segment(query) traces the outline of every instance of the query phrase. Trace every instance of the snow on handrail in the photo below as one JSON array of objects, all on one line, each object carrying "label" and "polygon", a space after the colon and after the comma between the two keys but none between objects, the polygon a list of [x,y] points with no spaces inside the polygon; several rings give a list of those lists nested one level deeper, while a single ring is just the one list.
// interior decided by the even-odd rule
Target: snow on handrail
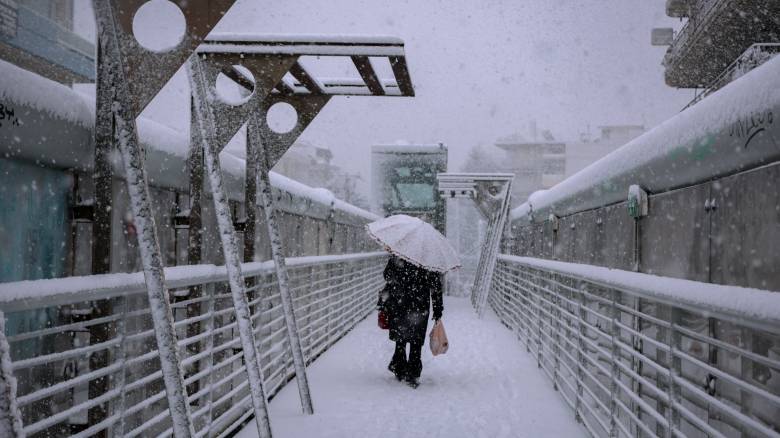
[{"label": "snow on handrail", "polygon": [[[780,151],[771,139],[780,133],[780,124],[776,119],[780,117],[780,57],[775,57],[711,95],[696,105],[680,113],[546,191],[535,193],[529,201],[536,218],[545,218],[551,213],[562,216],[623,201],[627,198],[629,185],[638,184],[650,193],[658,193],[699,183],[714,178],[757,167],[780,159]],[[512,211],[512,220],[530,220],[530,206],[521,206]]]},{"label": "snow on handrail", "polygon": [[717,315],[744,325],[768,327],[772,327],[774,332],[780,332],[780,293],[766,290],[699,282],[694,281],[588,265],[500,254],[498,259],[511,263],[518,264],[537,269],[580,278],[619,290],[624,290],[647,299],[661,302],[679,307],[685,307],[699,313]]},{"label": "snow on handrail", "polygon": [[[118,273],[0,283],[0,310],[10,312],[39,307],[47,307],[66,304],[76,301],[87,301],[145,292],[146,288],[142,271],[133,273]],[[227,281],[226,267],[209,264],[196,265],[178,266],[165,268],[166,288],[171,289],[179,289],[202,284]],[[287,265],[291,269],[338,263],[352,263],[386,256],[386,252],[371,252],[320,256],[291,257],[287,259]],[[242,271],[245,277],[250,277],[275,273],[273,261],[242,263]]]}]

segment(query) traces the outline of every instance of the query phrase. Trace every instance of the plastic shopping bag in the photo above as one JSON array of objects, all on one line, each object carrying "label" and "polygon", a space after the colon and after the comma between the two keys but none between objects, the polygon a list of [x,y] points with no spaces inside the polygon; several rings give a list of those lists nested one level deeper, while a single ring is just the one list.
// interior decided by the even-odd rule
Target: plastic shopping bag
[{"label": "plastic shopping bag", "polygon": [[446,353],[449,347],[447,336],[445,331],[444,326],[441,320],[437,320],[433,328],[430,333],[429,338],[430,336],[429,342],[431,351],[434,356]]}]

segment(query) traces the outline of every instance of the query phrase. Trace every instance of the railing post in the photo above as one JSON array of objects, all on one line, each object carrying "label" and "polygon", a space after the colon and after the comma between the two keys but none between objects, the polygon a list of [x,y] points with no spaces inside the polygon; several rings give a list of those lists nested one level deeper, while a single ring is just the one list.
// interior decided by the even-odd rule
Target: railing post
[{"label": "railing post", "polygon": [[[207,383],[210,388],[213,384],[214,376],[214,355],[213,351],[214,347],[215,311],[215,283],[209,283],[203,286],[203,292],[208,297],[207,306],[207,313],[209,316],[206,320],[204,327],[205,332],[209,334],[205,340],[205,348],[209,353],[206,360],[208,361],[203,368],[209,368]],[[213,403],[214,393],[213,388],[208,393],[208,418],[206,422],[208,433],[206,436],[212,436]],[[259,357],[258,364],[260,364]]]},{"label": "railing post", "polygon": [[526,352],[530,354],[530,344],[532,340],[532,314],[531,316],[532,298],[531,293],[527,287],[525,288],[519,285],[519,280],[527,278],[530,280],[528,273],[528,268],[526,267],[517,270],[517,275],[518,283],[517,285],[527,304],[522,306],[524,319],[528,322],[524,324]]},{"label": "railing post", "polygon": [[[554,390],[559,390],[559,382],[558,384],[560,365],[560,346],[561,339],[560,335],[561,323],[561,312],[560,305],[561,301],[557,284],[553,280],[548,283],[550,286],[550,290],[555,294],[551,298],[551,302],[556,307],[550,311],[551,324],[551,328],[554,327],[554,337],[555,341],[554,350],[553,384]],[[551,278],[554,280],[557,274],[551,274]]]},{"label": "railing post", "polygon": [[[637,335],[631,335],[633,350],[639,354],[643,353],[643,343],[641,338]],[[643,371],[643,362],[632,355],[631,360],[632,370],[641,376]],[[643,328],[642,319],[639,315],[632,318],[632,327],[640,334]],[[641,381],[637,379],[632,378],[633,383],[632,388],[637,395],[641,398],[643,389]],[[639,404],[632,400],[631,403],[634,413],[639,421],[642,421],[642,410]],[[639,297],[634,297],[634,309],[637,313],[641,313],[642,307],[642,299]],[[640,436],[641,430],[638,424],[635,424],[634,433],[636,436]]]},{"label": "railing post", "polygon": [[[536,340],[537,348],[537,364],[538,368],[542,368],[542,357],[543,353],[542,344],[542,336],[543,332],[542,325],[542,296],[541,288],[537,285],[537,289],[534,294],[535,294],[537,303],[537,336]],[[537,277],[537,279],[540,283],[542,281],[540,277]]]},{"label": "railing post", "polygon": [[5,314],[0,310],[0,436],[4,436],[16,438],[21,438],[25,436],[21,415],[16,399],[16,391],[17,385],[15,377],[13,375],[11,366],[10,347],[5,336]]},{"label": "railing post", "polygon": [[113,411],[120,414],[119,425],[115,427],[113,435],[119,437],[124,436],[125,432],[126,384],[126,361],[127,349],[126,351],[127,326],[128,298],[124,296],[117,298],[122,313],[116,324],[117,336],[120,336],[120,342],[116,346],[116,361],[121,364],[116,384],[120,392],[118,404]]},{"label": "railing post", "polygon": [[676,328],[680,321],[680,310],[671,306],[670,319],[670,325],[667,337],[668,353],[668,379],[667,394],[668,400],[667,419],[668,425],[666,437],[671,438],[675,435],[674,430],[679,429],[680,419],[676,406],[681,396],[679,387],[674,381],[681,376],[681,359],[675,354],[675,350],[679,348],[681,339],[681,335]]},{"label": "railing post", "polygon": [[611,315],[610,332],[611,352],[610,363],[611,367],[610,386],[610,429],[609,433],[610,437],[618,437],[617,414],[617,402],[618,392],[617,380],[620,377],[618,363],[620,359],[620,353],[617,341],[619,335],[617,322],[618,314],[617,305],[616,307],[618,291],[611,288],[611,302],[610,311]]},{"label": "railing post", "polygon": [[580,281],[577,288],[578,292],[577,314],[578,316],[577,342],[578,346],[577,351],[577,391],[575,405],[575,418],[579,421],[583,421],[582,414],[582,401],[584,390],[583,386],[585,377],[584,373],[585,359],[585,351],[586,347],[584,337],[586,333],[585,320],[587,316],[584,309],[587,305],[586,299],[584,295],[584,284]]}]

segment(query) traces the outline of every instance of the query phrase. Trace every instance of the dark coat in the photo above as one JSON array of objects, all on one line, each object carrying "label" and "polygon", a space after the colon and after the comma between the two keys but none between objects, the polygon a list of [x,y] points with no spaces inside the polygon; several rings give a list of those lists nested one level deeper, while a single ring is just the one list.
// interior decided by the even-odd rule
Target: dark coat
[{"label": "dark coat", "polygon": [[393,256],[384,270],[384,277],[387,283],[380,296],[380,308],[385,311],[388,319],[390,339],[394,341],[409,342],[423,344],[432,302],[434,319],[439,319],[442,315],[443,307],[441,274],[418,267]]}]

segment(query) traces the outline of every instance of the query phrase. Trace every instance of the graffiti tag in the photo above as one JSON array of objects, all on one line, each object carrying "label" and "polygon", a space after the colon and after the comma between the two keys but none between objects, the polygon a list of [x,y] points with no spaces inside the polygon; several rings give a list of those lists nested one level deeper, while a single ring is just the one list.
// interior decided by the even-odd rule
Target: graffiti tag
[{"label": "graffiti tag", "polygon": [[0,102],[0,129],[5,125],[16,126],[20,125],[19,119],[16,117],[14,109],[5,105]]},{"label": "graffiti tag", "polygon": [[752,113],[741,117],[731,124],[729,136],[745,139],[743,148],[747,148],[751,141],[760,133],[765,131],[773,122],[774,116],[772,110],[766,110]]}]

